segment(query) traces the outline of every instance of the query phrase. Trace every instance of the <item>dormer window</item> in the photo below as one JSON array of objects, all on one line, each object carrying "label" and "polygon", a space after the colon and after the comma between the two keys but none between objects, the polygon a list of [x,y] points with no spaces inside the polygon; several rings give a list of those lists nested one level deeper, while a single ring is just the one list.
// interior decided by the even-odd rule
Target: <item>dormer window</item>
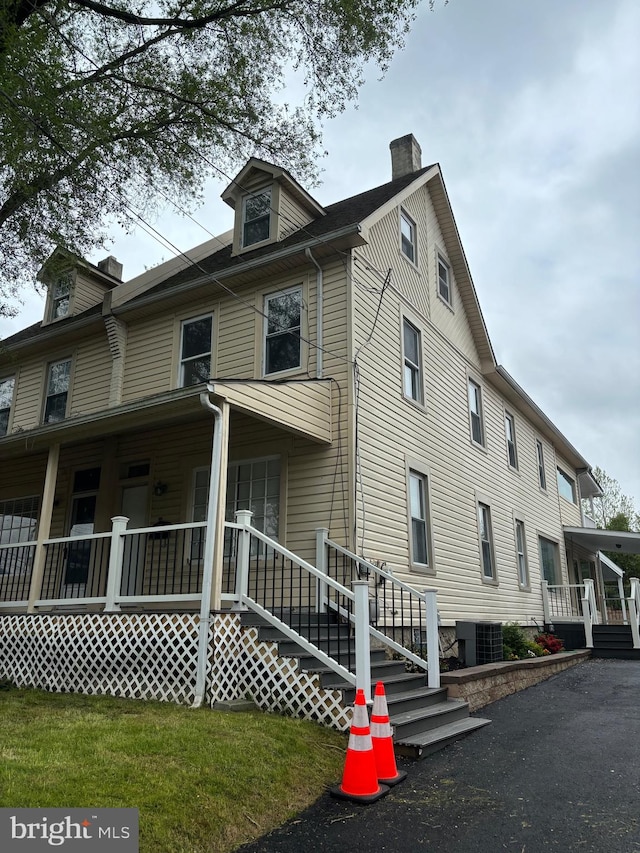
[{"label": "dormer window", "polygon": [[269,239],[270,235],[271,205],[271,188],[269,187],[256,194],[246,197],[243,202],[243,219],[242,244],[244,248]]},{"label": "dormer window", "polygon": [[69,312],[71,293],[71,274],[67,272],[59,276],[50,286],[50,301],[49,320],[55,320],[66,316]]}]

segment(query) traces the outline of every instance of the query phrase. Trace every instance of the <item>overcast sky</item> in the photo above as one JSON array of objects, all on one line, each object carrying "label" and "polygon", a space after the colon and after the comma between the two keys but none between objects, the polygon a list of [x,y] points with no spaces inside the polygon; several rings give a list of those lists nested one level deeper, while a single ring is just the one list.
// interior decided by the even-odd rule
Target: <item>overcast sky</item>
[{"label": "overcast sky", "polygon": [[[440,162],[496,357],[591,464],[605,469],[640,504],[640,0],[449,0],[438,0],[435,12],[422,9],[406,44],[382,82],[372,69],[356,110],[352,109],[326,125],[323,184],[311,192],[321,203],[327,204],[390,180],[389,141],[412,131],[422,147],[423,165]],[[140,230],[130,238],[115,231],[112,251],[124,265],[127,279],[173,254]],[[193,222],[169,210],[156,227],[183,251],[211,236]],[[210,184],[205,206],[193,214],[210,232],[219,233],[231,227],[232,212],[219,198],[227,180]],[[17,319],[0,321],[2,337],[41,319],[42,305],[38,298],[29,298]]]}]

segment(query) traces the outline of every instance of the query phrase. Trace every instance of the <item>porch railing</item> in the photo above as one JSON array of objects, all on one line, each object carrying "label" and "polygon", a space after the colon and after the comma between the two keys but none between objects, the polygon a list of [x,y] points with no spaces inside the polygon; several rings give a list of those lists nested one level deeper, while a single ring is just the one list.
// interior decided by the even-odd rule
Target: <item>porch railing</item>
[{"label": "porch railing", "polygon": [[582,621],[585,628],[585,643],[588,648],[593,647],[593,625],[600,622],[598,611],[594,583],[592,579],[585,579],[582,584],[556,585],[550,585],[545,579],[541,584],[543,602],[544,620],[547,625],[555,622]]},{"label": "porch railing", "polygon": [[25,543],[10,543],[0,545],[0,606],[14,606],[18,603],[27,604],[31,582],[36,544],[34,541]]},{"label": "porch railing", "polygon": [[630,595],[627,600],[628,610],[628,617],[631,628],[633,645],[634,649],[640,649],[640,580],[635,577],[630,577]]},{"label": "porch railing", "polygon": [[[316,561],[325,576],[346,585],[356,579],[366,582],[369,602],[370,634],[374,638],[427,672],[429,687],[440,687],[438,618],[436,592],[429,589],[420,592],[396,578],[391,572],[353,553],[329,539],[327,529],[320,528],[316,532]],[[326,599],[327,591],[320,581],[318,595],[320,603]]]}]

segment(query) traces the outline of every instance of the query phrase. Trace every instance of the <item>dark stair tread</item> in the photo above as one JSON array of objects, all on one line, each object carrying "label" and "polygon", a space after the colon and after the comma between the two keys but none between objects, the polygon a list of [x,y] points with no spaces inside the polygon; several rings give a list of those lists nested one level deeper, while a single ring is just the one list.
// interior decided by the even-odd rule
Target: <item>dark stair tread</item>
[{"label": "dark stair tread", "polygon": [[432,688],[426,687],[422,687],[405,691],[401,693],[387,694],[386,699],[388,709],[391,713],[392,706],[413,699],[430,698],[440,693],[446,699],[447,687]]},{"label": "dark stair tread", "polygon": [[[377,672],[387,670],[398,670],[400,662],[391,660],[385,658],[379,661],[373,661],[371,665],[371,669]],[[315,674],[330,674],[334,672],[333,669],[318,662],[318,666],[305,667],[305,671],[311,672]],[[402,671],[385,676],[383,673],[377,680],[391,680],[394,674],[400,676],[404,676],[408,673]],[[355,657],[352,662],[355,664]]]},{"label": "dark stair tread", "polygon": [[490,720],[484,718],[467,717],[424,732],[414,734],[395,741],[398,746],[403,745],[415,747],[427,747],[442,741],[458,737],[476,730],[490,724]]},{"label": "dark stair tread", "polygon": [[468,703],[463,700],[457,699],[446,699],[445,701],[404,712],[394,715],[390,715],[390,720],[392,725],[397,728],[420,719],[427,719],[447,714],[451,712],[463,710],[468,707]]}]

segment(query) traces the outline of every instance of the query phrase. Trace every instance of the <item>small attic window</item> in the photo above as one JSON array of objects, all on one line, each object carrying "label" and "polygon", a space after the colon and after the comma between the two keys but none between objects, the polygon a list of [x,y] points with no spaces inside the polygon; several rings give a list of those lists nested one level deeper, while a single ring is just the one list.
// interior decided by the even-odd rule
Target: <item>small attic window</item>
[{"label": "small attic window", "polygon": [[66,316],[69,312],[71,294],[72,280],[70,271],[58,276],[52,283],[49,290],[50,294],[50,302],[48,320],[55,320]]},{"label": "small attic window", "polygon": [[243,202],[242,241],[243,248],[269,239],[270,233],[271,205],[271,188],[269,187],[260,192],[246,197]]}]

